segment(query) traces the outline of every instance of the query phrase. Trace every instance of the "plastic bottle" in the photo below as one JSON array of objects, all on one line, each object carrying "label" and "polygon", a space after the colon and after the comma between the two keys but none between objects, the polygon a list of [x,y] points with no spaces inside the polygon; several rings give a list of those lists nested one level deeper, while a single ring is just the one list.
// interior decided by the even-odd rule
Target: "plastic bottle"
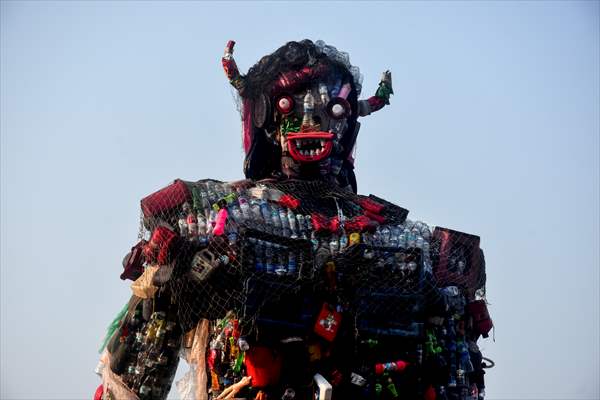
[{"label": "plastic bottle", "polygon": [[255,267],[256,271],[261,272],[265,271],[266,270],[265,263],[265,243],[261,240],[257,240],[254,249],[255,263]]},{"label": "plastic bottle", "polygon": [[389,246],[395,248],[399,247],[399,238],[401,231],[399,227],[395,226],[390,229],[390,235]]},{"label": "plastic bottle", "polygon": [[320,84],[319,85],[319,93],[321,101],[321,103],[324,107],[328,103],[330,99],[329,98],[327,85],[323,83],[322,83]]},{"label": "plastic bottle", "polygon": [[287,272],[288,260],[288,256],[286,250],[283,246],[278,245],[274,245],[275,258],[276,262],[275,267],[275,273],[281,276],[285,275]]},{"label": "plastic bottle", "polygon": [[275,271],[275,266],[274,253],[273,244],[270,242],[265,242],[265,250],[266,272],[269,273],[274,273]]},{"label": "plastic bottle", "polygon": [[271,210],[271,220],[273,231],[274,234],[279,235],[281,234],[281,227],[282,229],[281,221],[278,209],[276,207],[272,207]]},{"label": "plastic bottle", "polygon": [[463,340],[462,342],[458,342],[458,350],[460,357],[460,365],[461,369],[465,371],[466,374],[470,373],[474,371],[474,368],[470,358],[469,352],[467,347]]},{"label": "plastic bottle", "polygon": [[207,235],[212,235],[214,228],[215,223],[217,215],[216,211],[213,209],[211,209],[209,213],[209,216],[207,224]]},{"label": "plastic bottle", "polygon": [[294,251],[290,249],[288,256],[287,274],[292,275],[296,275],[297,271],[297,259],[296,255]]},{"label": "plastic bottle", "polygon": [[206,239],[207,229],[207,225],[206,220],[204,216],[199,214],[197,217],[198,230],[198,234],[199,240],[203,244]]},{"label": "plastic bottle", "polygon": [[407,234],[406,234],[404,230],[399,236],[399,247],[402,248],[406,249],[408,246]]},{"label": "plastic bottle", "polygon": [[296,217],[298,230],[299,234],[302,239],[307,239],[306,230],[305,217],[301,214],[297,214]]},{"label": "plastic bottle", "polygon": [[278,212],[279,216],[279,220],[282,230],[282,232],[283,236],[287,237],[291,236],[290,226],[286,209],[282,208],[279,208]]},{"label": "plastic bottle", "polygon": [[306,215],[304,218],[306,224],[306,228],[308,232],[308,234],[311,234],[313,231],[312,221],[312,217],[310,215]]},{"label": "plastic bottle", "polygon": [[384,246],[388,247],[390,243],[390,233],[391,235],[390,229],[386,226],[381,227],[383,228],[378,229],[380,237],[381,243]]},{"label": "plastic bottle", "polygon": [[252,217],[252,221],[256,224],[259,225],[264,224],[264,222],[260,208],[260,204],[258,200],[256,199],[251,199],[249,203],[250,205],[250,209]]},{"label": "plastic bottle", "polygon": [[206,184],[206,191],[209,204],[211,204],[217,201],[218,197],[215,191],[215,183],[211,181],[207,181]]},{"label": "plastic bottle", "polygon": [[232,219],[237,223],[240,224],[243,222],[243,216],[240,207],[237,205],[234,205],[230,206],[230,211]]},{"label": "plastic bottle", "polygon": [[270,232],[272,228],[271,211],[268,203],[266,200],[262,199],[259,205],[261,214],[264,221],[264,230],[268,232]]},{"label": "plastic bottle", "polygon": [[329,243],[330,252],[333,257],[334,257],[338,254],[339,250],[339,241],[337,235],[332,235],[332,236]]},{"label": "plastic bottle", "polygon": [[298,237],[298,230],[296,217],[294,213],[291,209],[288,209],[287,213],[287,217],[288,223],[291,233],[291,238],[295,238],[294,239]]},{"label": "plastic bottle", "polygon": [[[410,248],[414,248],[416,245],[416,241],[417,237],[416,232],[418,231],[411,230],[409,232],[408,230],[407,241],[407,247]],[[405,229],[405,235],[406,233],[407,229],[406,231]]]},{"label": "plastic bottle", "polygon": [[431,259],[430,258],[430,246],[429,242],[425,241],[423,244],[423,258],[424,262],[429,263],[430,263]]},{"label": "plastic bottle", "polygon": [[344,250],[348,245],[348,236],[347,236],[344,231],[340,236],[339,241],[339,248],[340,252],[343,252]]},{"label": "plastic bottle", "polygon": [[243,197],[239,197],[238,201],[242,216],[244,221],[249,221],[251,217],[250,211],[250,207],[247,200]]}]

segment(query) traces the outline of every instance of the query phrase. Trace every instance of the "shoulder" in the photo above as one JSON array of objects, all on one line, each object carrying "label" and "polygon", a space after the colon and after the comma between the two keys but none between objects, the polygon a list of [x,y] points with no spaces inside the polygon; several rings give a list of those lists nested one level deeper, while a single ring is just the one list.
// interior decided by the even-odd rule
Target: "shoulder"
[{"label": "shoulder", "polygon": [[[395,242],[399,243],[401,247],[410,247],[414,246],[426,249],[426,258],[430,261],[433,273],[439,286],[460,286],[468,293],[472,294],[479,289],[484,287],[486,279],[485,268],[485,259],[483,251],[480,247],[480,236],[440,226],[428,225],[423,222],[410,219],[408,210],[376,196],[370,195],[360,196],[383,206],[381,214],[391,216],[386,220],[387,229],[384,236]],[[394,238],[394,228],[399,238]],[[397,225],[399,218],[401,223]],[[387,230],[392,233],[388,235]]]},{"label": "shoulder", "polygon": [[232,192],[236,186],[247,184],[247,181],[242,181],[224,182],[219,180],[207,178],[196,181],[187,181],[180,179],[176,179],[168,185],[152,193],[141,200],[141,209],[145,218],[164,217],[174,213],[178,213],[186,203],[198,210],[210,207],[214,201]]},{"label": "shoulder", "polygon": [[190,201],[191,199],[190,183],[179,179],[177,179],[168,185],[160,189],[145,197],[141,201],[141,208],[145,218],[150,218],[159,216],[172,211],[177,208],[182,206],[186,202]]}]

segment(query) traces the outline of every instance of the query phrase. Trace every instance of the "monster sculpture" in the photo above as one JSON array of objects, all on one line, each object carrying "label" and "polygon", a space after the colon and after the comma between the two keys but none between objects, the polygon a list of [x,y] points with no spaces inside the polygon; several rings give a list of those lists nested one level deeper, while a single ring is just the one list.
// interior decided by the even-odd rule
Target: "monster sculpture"
[{"label": "monster sculpture", "polygon": [[358,119],[384,108],[393,93],[391,72],[385,71],[374,96],[362,100],[360,70],[350,64],[348,55],[320,41],[290,42],[264,58],[242,75],[233,58],[234,42],[228,42],[221,63],[241,105],[245,180],[226,182],[209,179],[192,182],[178,180],[141,200],[142,224],[139,241],[124,259],[121,279],[132,279],[133,296],[109,327],[97,372],[103,378],[96,399],[166,399],[180,358],[185,359],[190,369],[176,385],[182,399],[345,399],[484,399],[484,369],[493,364],[482,356],[477,344],[479,337],[487,337],[492,327],[485,299],[485,263],[477,236],[409,220],[407,210],[377,196],[357,194],[353,154],[360,126]]}]

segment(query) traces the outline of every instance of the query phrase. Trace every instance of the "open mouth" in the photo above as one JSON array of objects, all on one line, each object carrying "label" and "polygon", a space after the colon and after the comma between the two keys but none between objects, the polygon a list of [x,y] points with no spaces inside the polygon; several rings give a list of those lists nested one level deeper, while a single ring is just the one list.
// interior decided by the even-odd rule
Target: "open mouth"
[{"label": "open mouth", "polygon": [[332,133],[318,131],[316,132],[305,132],[293,133],[289,132],[287,135],[288,143],[288,148],[293,159],[302,162],[313,162],[322,160],[330,155],[333,145],[332,140],[334,136]]}]

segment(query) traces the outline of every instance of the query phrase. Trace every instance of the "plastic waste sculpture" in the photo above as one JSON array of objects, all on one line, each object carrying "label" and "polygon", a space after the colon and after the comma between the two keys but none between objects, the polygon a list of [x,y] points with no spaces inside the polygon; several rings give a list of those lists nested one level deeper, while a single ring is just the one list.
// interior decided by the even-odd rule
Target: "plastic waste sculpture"
[{"label": "plastic waste sculpture", "polygon": [[177,181],[141,200],[143,218],[140,239],[123,261],[122,279],[132,279],[133,296],[109,328],[97,373],[103,377],[96,399],[164,399],[169,392],[180,356],[188,362],[190,371],[176,384],[182,399],[431,399],[484,399],[484,368],[491,366],[478,349],[477,340],[493,328],[485,302],[485,264],[478,237],[409,220],[407,210],[378,197],[358,195],[353,167],[353,151],[360,126],[358,120],[386,106],[393,91],[390,71],[385,72],[374,96],[362,101],[360,70],[350,64],[348,55],[318,40],[288,43],[261,60],[242,76],[233,59],[234,41],[227,44],[222,63],[230,83],[234,86],[241,102],[245,180],[230,183],[207,179],[195,182]]}]

